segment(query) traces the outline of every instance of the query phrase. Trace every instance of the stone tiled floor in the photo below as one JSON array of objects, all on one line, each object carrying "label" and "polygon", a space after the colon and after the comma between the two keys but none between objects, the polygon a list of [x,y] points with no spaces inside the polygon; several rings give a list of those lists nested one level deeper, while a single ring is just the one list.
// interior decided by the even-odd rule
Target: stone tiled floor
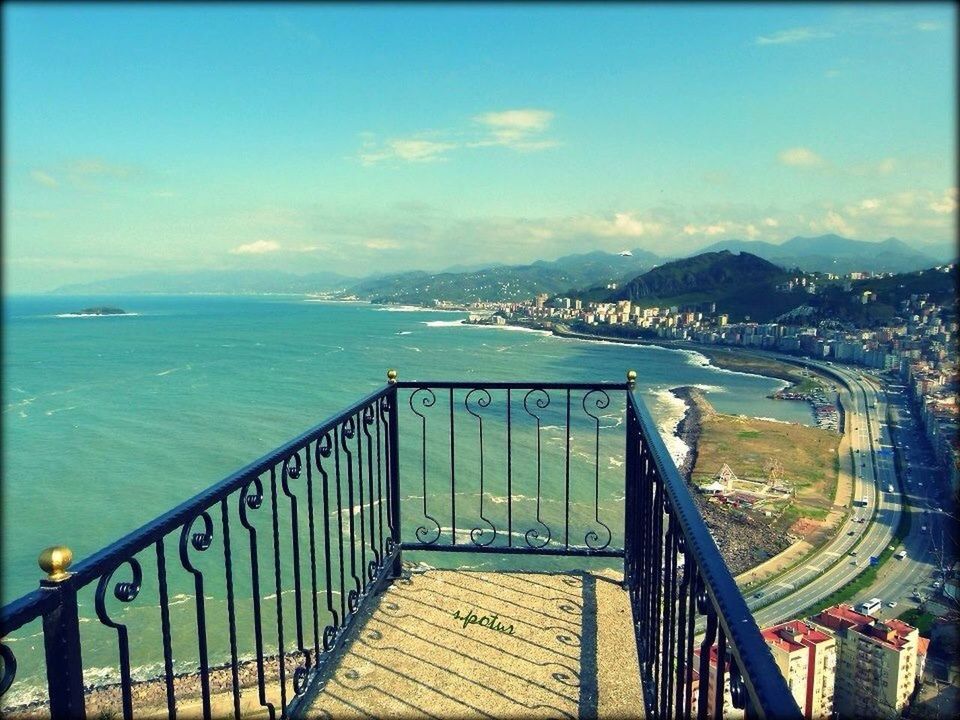
[{"label": "stone tiled floor", "polygon": [[[616,575],[569,573],[547,574],[431,570],[412,574],[392,584],[360,621],[358,634],[310,702],[308,717],[547,718],[636,718],[644,715],[628,601]],[[457,610],[463,618],[473,612],[479,622],[466,624],[454,617]],[[512,635],[487,627],[488,622],[514,628]]]}]

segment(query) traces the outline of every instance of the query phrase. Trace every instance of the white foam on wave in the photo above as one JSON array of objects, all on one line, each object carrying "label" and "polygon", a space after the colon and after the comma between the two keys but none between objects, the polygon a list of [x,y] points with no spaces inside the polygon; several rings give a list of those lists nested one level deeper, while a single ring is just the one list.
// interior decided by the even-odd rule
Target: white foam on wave
[{"label": "white foam on wave", "polygon": [[451,310],[432,308],[427,308],[418,306],[402,305],[396,306],[385,306],[377,307],[375,311],[392,312],[430,312],[463,313],[463,310]]},{"label": "white foam on wave", "polygon": [[678,398],[668,389],[659,389],[651,393],[655,399],[655,410],[653,414],[659,421],[657,426],[663,440],[674,462],[678,465],[682,462],[690,451],[690,447],[676,434],[678,424],[683,418],[687,410],[687,405],[682,399]]},{"label": "white foam on wave", "polygon": [[159,377],[161,376],[165,376],[174,372],[178,370],[180,368],[172,368],[160,372],[155,375]]},{"label": "white foam on wave", "polygon": [[431,321],[424,321],[421,323],[429,327],[447,327],[460,326],[465,324],[465,321],[461,319],[462,320],[448,321],[437,320]]},{"label": "white foam on wave", "polygon": [[408,335],[412,334],[412,331],[400,331],[395,334],[402,336],[404,335]]}]

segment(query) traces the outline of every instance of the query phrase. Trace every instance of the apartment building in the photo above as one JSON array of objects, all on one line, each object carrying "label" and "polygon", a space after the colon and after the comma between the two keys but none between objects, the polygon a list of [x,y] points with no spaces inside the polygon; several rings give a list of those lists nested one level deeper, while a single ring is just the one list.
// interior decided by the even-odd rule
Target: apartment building
[{"label": "apartment building", "polygon": [[916,683],[919,637],[917,629],[899,620],[894,619],[883,621],[855,611],[848,605],[841,604],[827,609],[809,619],[818,628],[834,634],[839,645],[834,698],[834,709],[839,716],[845,718],[897,718],[907,703]]},{"label": "apartment building", "polygon": [[[707,679],[707,717],[716,717],[716,699],[718,659],[718,646],[712,645],[709,651],[709,667]],[[744,709],[737,709],[733,705],[730,682],[730,661],[728,657],[724,662],[722,717],[726,720],[739,720],[745,717]],[[696,717],[699,706],[699,693],[701,680],[700,671],[701,650],[696,648],[693,655],[693,677],[691,685],[692,694],[691,701],[691,717]]]},{"label": "apartment building", "polygon": [[828,718],[832,715],[837,659],[837,644],[834,635],[799,619],[760,630],[794,697],[804,716],[813,720]]}]

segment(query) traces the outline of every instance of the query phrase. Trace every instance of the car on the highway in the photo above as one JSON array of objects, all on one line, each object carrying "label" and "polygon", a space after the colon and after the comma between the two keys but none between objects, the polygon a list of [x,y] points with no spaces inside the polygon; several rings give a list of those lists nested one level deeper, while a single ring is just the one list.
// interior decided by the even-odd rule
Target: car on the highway
[{"label": "car on the highway", "polygon": [[888,607],[890,608],[894,608],[898,605],[897,601],[892,601],[888,602]]},{"label": "car on the highway", "polygon": [[859,553],[858,552],[857,550],[853,550],[848,554],[851,556],[855,556]]},{"label": "car on the highway", "polygon": [[754,594],[754,598],[758,598],[757,599],[764,597],[764,592],[762,591],[758,591]]},{"label": "car on the highway", "polygon": [[848,536],[852,536],[855,535],[855,531],[852,530],[847,533]]}]

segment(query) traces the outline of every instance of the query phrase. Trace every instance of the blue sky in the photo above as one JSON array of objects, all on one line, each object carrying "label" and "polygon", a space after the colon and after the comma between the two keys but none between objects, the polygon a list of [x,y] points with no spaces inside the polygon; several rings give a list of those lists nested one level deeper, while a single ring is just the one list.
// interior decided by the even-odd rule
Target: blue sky
[{"label": "blue sky", "polygon": [[894,236],[918,244],[950,244],[956,234],[956,13],[953,5],[490,5],[43,5],[4,4],[4,291],[40,292],[64,284],[140,272],[224,268],[328,270],[351,274],[491,261],[523,262],[581,251],[643,247],[662,253],[687,252],[724,238],[783,239],[831,232],[868,241]]}]

